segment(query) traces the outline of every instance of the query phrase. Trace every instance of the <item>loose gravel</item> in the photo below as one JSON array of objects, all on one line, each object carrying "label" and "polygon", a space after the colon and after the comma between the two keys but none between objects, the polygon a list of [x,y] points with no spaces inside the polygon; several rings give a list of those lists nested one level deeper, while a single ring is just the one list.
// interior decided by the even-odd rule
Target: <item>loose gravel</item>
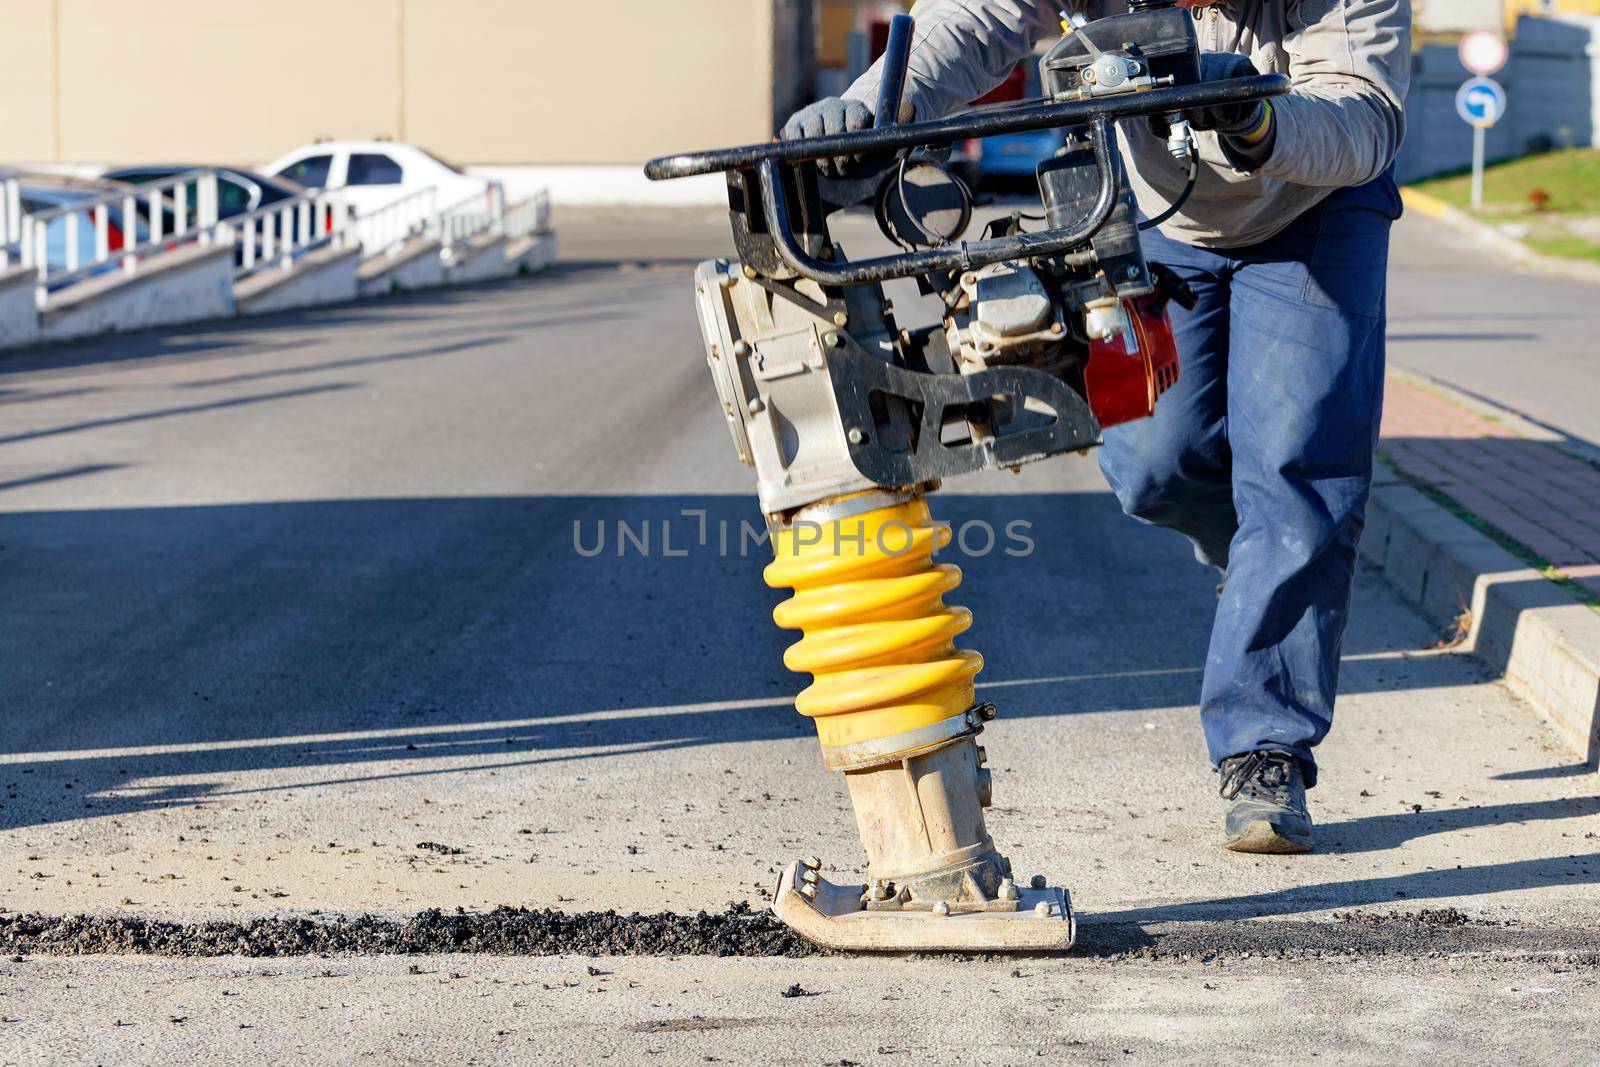
[{"label": "loose gravel", "polygon": [[[290,915],[243,920],[183,923],[119,915],[0,915],[0,956],[138,954],[190,957],[480,953],[510,955],[606,955],[804,957],[828,954],[783,926],[771,914],[739,904],[719,913],[620,914],[613,911],[580,913],[503,907],[487,912],[427,910],[411,917]],[[1339,912],[1332,921],[1247,920],[1148,923],[1084,922],[1073,955],[1105,959],[1198,961],[1245,958],[1437,957],[1446,956],[1552,958],[1578,966],[1600,966],[1600,929],[1535,927],[1475,920],[1454,909],[1408,913]]]}]

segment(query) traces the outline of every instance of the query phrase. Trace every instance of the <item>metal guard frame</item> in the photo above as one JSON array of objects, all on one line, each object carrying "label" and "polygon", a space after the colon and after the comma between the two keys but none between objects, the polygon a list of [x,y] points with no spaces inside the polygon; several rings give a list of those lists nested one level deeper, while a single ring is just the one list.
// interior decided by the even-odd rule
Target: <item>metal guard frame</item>
[{"label": "metal guard frame", "polygon": [[[852,463],[865,478],[881,486],[908,485],[997,467],[1016,466],[1060,453],[1100,444],[1100,427],[1085,399],[1061,380],[1035,368],[1003,365],[969,374],[934,374],[917,372],[885,362],[860,351],[845,349],[829,355],[829,374],[842,425],[866,431],[848,444]],[[1042,400],[1055,414],[1046,424],[996,434],[991,438],[955,444],[943,443],[940,432],[950,408],[984,401],[998,395]],[[887,450],[874,439],[872,394],[884,394],[912,402],[920,413],[913,446],[904,452]]]},{"label": "metal guard frame", "polygon": [[864,260],[829,264],[807,254],[795,238],[782,185],[783,176],[778,161],[768,158],[759,164],[763,206],[770,224],[770,235],[782,260],[799,274],[825,285],[847,286],[879,282],[895,278],[918,276],[938,271],[967,270],[998,262],[1066,252],[1085,243],[1105,222],[1117,203],[1116,166],[1109,147],[1110,129],[1103,117],[1089,122],[1094,157],[1100,180],[1096,203],[1079,223],[1068,229],[1055,229],[972,242],[962,241],[923,251],[900,253]]},{"label": "metal guard frame", "polygon": [[[1002,261],[1063,253],[1085,244],[1116,206],[1115,166],[1110,154],[1110,123],[1123,119],[1251,101],[1286,94],[1290,81],[1282,74],[1265,75],[1056,103],[1036,103],[980,110],[944,120],[878,127],[850,133],[662,157],[647,162],[645,176],[656,181],[736,170],[754,170],[760,179],[762,201],[775,247],[782,260],[800,275],[829,286],[859,285],[949,270],[964,270]],[[793,233],[785,192],[786,180],[798,164],[838,156],[877,154],[921,146],[949,144],[969,138],[1071,126],[1088,126],[1101,185],[1095,206],[1071,229],[1052,229],[852,262],[826,263],[806,253]]]}]

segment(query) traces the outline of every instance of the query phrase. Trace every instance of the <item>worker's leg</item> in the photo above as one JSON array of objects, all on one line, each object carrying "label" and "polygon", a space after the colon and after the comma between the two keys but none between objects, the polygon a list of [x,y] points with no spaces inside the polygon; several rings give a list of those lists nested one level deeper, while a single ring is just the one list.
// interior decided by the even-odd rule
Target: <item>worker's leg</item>
[{"label": "worker's leg", "polygon": [[1212,761],[1266,748],[1300,756],[1309,785],[1316,781],[1311,752],[1331,724],[1340,655],[1379,422],[1384,368],[1384,309],[1388,232],[1399,205],[1390,182],[1384,183],[1340,192],[1266,243],[1230,253],[1238,266],[1231,289],[1227,419],[1238,526],[1231,545],[1228,581],[1218,607],[1202,689],[1202,717]]},{"label": "worker's leg", "polygon": [[1101,469],[1126,512],[1142,521],[1179,530],[1191,539],[1201,561],[1226,568],[1228,548],[1236,527],[1231,491],[1226,433],[1228,326],[1228,261],[1210,252],[1174,242],[1151,230],[1143,236],[1147,258],[1173,268],[1195,291],[1199,300],[1193,310],[1169,305],[1179,356],[1179,379],[1158,401],[1153,417],[1108,428],[1099,455]]}]

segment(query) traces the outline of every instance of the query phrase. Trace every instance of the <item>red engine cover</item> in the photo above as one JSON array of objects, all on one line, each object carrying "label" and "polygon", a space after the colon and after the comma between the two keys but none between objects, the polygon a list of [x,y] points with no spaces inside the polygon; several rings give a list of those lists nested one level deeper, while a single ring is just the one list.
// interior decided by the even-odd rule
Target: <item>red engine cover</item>
[{"label": "red engine cover", "polygon": [[1159,396],[1178,380],[1178,358],[1171,327],[1164,308],[1158,313],[1151,312],[1151,298],[1143,297],[1123,302],[1131,325],[1122,334],[1108,341],[1092,340],[1089,347],[1089,358],[1084,371],[1086,400],[1102,428],[1149,416]]}]

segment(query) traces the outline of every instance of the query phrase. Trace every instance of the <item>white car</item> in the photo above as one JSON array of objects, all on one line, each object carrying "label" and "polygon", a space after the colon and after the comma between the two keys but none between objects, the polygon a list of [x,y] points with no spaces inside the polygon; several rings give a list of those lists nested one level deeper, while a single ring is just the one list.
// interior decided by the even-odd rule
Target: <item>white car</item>
[{"label": "white car", "polygon": [[503,204],[503,189],[499,182],[467,174],[416,145],[391,141],[328,141],[302,146],[282,156],[262,168],[266,174],[288,178],[308,188],[335,191],[362,216],[423,190],[435,188],[437,209],[443,211],[482,198],[485,205]]}]

